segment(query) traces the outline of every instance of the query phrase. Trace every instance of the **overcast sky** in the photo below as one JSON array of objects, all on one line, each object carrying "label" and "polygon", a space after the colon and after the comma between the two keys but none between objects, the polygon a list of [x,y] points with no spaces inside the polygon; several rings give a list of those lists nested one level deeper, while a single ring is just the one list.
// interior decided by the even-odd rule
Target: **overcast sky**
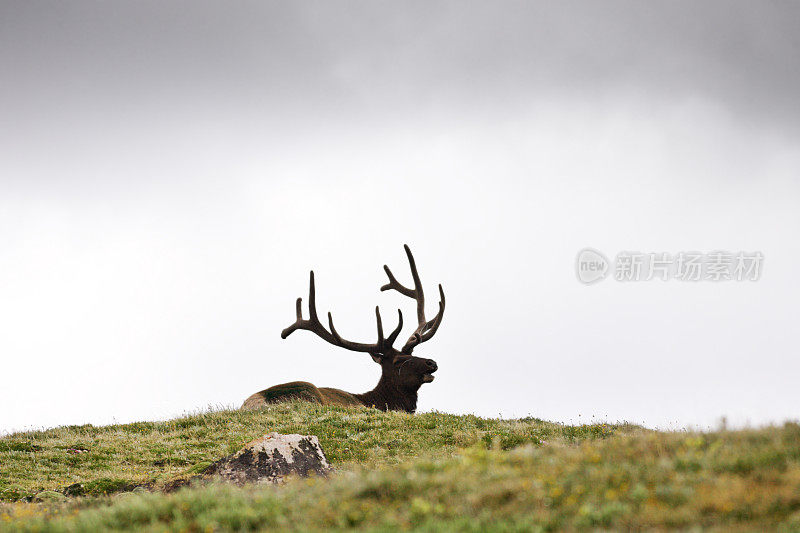
[{"label": "overcast sky", "polygon": [[[315,269],[319,311],[332,310],[342,336],[369,343],[375,338],[374,305],[391,317],[398,306],[413,318],[413,302],[380,290],[385,262],[406,283],[409,277],[402,244],[412,246],[428,295],[442,282],[449,303],[437,336],[414,352],[440,363],[436,381],[420,390],[419,409],[508,417],[533,416],[569,423],[624,420],[667,428],[714,426],[723,415],[733,424],[760,424],[800,418],[800,355],[796,343],[800,253],[800,4],[793,2],[109,2],[1,1],[0,12],[0,432],[58,425],[165,418],[210,406],[238,406],[250,393],[293,379],[362,393],[376,384],[380,369],[368,356],[332,347],[305,331],[281,341],[280,331],[294,321],[294,299],[306,295],[308,270]],[[765,256],[761,280],[754,282],[577,282],[574,263],[577,252],[588,245],[603,252],[760,251]]]}]

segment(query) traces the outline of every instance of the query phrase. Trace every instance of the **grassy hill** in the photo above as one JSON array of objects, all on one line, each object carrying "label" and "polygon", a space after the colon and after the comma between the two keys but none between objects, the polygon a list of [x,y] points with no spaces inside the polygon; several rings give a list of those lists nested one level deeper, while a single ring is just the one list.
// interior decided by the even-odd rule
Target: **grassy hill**
[{"label": "grassy hill", "polygon": [[[108,529],[205,531],[266,529],[307,531],[337,528],[376,531],[401,529],[483,531],[634,529],[702,529],[724,531],[800,530],[800,425],[711,433],[657,432],[630,425],[565,426],[534,419],[502,420],[434,413],[411,415],[361,408],[337,408],[295,403],[250,412],[214,411],[163,422],[145,422],[101,427],[73,426],[0,437],[0,531],[103,531]],[[269,432],[316,434],[336,472],[330,479],[294,479],[279,487],[236,487],[217,484],[198,485],[167,494],[159,491],[176,479],[186,478],[218,458],[238,450],[245,442]],[[65,487],[81,482],[83,495],[62,497]]]}]

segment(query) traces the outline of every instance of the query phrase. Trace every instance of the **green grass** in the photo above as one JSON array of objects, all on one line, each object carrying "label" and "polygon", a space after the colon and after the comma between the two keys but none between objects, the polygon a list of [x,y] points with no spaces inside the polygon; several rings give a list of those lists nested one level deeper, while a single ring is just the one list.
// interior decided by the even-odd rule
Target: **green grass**
[{"label": "green grass", "polygon": [[[415,529],[427,531],[500,531],[628,529],[703,529],[725,531],[800,530],[800,426],[793,424],[757,430],[700,433],[651,431],[630,425],[565,426],[535,419],[501,420],[433,413],[412,415],[294,403],[249,412],[225,411],[205,413],[164,422],[99,427],[85,426],[16,434],[0,439],[0,493],[7,503],[0,503],[0,530],[27,531],[181,530],[185,531],[362,529],[372,531]],[[269,432],[316,434],[337,472],[328,479],[292,480],[279,487],[235,487],[216,484],[198,485],[172,493],[129,491],[138,484],[157,488],[175,477],[186,476],[253,439]],[[58,495],[41,495],[42,503],[10,502],[46,491],[60,490],[75,482],[82,482],[88,495],[57,502]]]}]

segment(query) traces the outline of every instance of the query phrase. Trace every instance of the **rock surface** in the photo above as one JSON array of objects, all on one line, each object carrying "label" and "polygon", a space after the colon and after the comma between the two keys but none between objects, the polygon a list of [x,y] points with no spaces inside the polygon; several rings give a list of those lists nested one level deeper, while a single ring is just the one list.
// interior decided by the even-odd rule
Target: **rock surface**
[{"label": "rock surface", "polygon": [[247,483],[278,483],[287,475],[294,474],[304,477],[313,474],[325,476],[330,470],[330,466],[316,436],[293,434],[284,435],[273,432],[251,442],[232,455],[219,460],[208,467],[204,473],[218,476],[228,481],[240,484]]}]

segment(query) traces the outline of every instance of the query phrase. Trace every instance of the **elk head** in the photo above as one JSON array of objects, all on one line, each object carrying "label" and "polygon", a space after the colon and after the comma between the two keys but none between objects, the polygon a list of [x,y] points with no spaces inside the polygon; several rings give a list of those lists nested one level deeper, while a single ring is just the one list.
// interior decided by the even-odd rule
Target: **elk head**
[{"label": "elk head", "polygon": [[430,320],[426,320],[424,292],[410,248],[404,245],[409,262],[414,286],[412,290],[397,281],[388,266],[384,266],[389,282],[381,287],[380,291],[393,290],[416,301],[418,326],[399,350],[393,346],[403,327],[403,312],[398,308],[398,325],[385,337],[379,306],[375,308],[377,327],[377,342],[369,344],[345,340],[335,329],[330,311],[328,315],[328,329],[319,321],[316,310],[314,272],[310,272],[309,303],[309,319],[302,318],[302,298],[296,300],[296,322],[282,331],[281,337],[285,339],[298,328],[310,331],[329,343],[352,351],[368,353],[376,363],[381,364],[382,374],[377,388],[364,394],[354,395],[366,405],[385,410],[404,410],[412,412],[416,409],[417,391],[422,385],[433,381],[438,365],[434,360],[413,356],[412,352],[418,345],[432,339],[441,323],[445,307],[445,299],[442,286],[439,285],[440,300],[438,313]]}]

